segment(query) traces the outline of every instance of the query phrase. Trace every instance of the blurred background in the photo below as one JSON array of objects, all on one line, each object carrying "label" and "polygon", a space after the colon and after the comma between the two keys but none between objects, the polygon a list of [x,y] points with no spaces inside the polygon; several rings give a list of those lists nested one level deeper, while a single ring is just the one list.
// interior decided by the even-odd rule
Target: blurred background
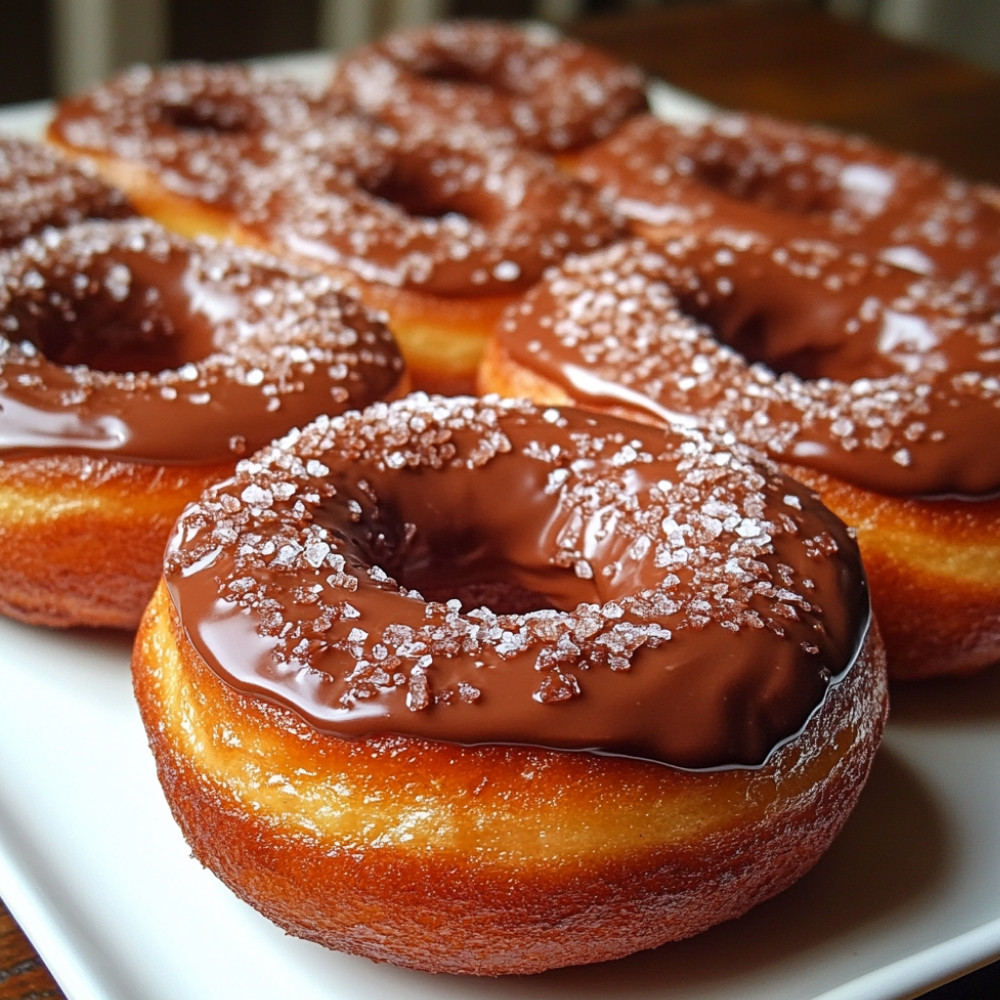
[{"label": "blurred background", "polygon": [[[445,16],[535,17],[556,23],[643,3],[699,2],[695,0],[0,0],[0,104],[35,100],[72,92],[130,63],[185,59],[221,60],[242,59],[321,48],[342,49],[398,24],[413,24]],[[803,3],[822,7],[841,17],[864,20],[877,30],[1000,71],[1000,0],[699,0],[703,3]]]}]

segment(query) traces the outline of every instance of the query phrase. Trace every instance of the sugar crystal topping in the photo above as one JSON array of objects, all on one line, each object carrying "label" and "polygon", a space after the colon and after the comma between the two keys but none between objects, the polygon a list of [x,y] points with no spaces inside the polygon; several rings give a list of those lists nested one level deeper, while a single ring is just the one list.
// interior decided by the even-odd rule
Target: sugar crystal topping
[{"label": "sugar crystal topping", "polygon": [[493,142],[505,141],[552,152],[576,147],[609,134],[626,117],[645,106],[645,77],[635,66],[619,63],[600,51],[567,38],[500,23],[467,20],[396,32],[349,54],[337,65],[331,87],[335,94],[347,95],[367,112],[408,129],[413,121],[439,119],[451,127],[471,124],[492,131]]},{"label": "sugar crystal topping", "polygon": [[957,284],[925,279],[814,239],[778,243],[754,233],[721,229],[675,237],[658,249],[636,240],[569,261],[507,315],[501,336],[515,360],[565,385],[574,399],[599,399],[647,418],[670,419],[685,414],[736,432],[741,439],[785,461],[818,467],[889,492],[990,492],[1000,488],[1000,468],[985,459],[968,427],[1000,427],[1000,326],[987,298]]},{"label": "sugar crystal topping", "polygon": [[496,144],[479,130],[453,130],[446,134],[414,128],[407,132],[375,127],[365,120],[343,118],[308,144],[290,144],[243,187],[239,208],[240,224],[305,260],[349,269],[364,281],[452,296],[504,295],[527,286],[568,253],[598,248],[621,233],[601,199],[587,186],[568,177],[548,160],[524,150]]},{"label": "sugar crystal topping", "polygon": [[[317,723],[341,732],[481,729],[486,739],[492,714],[508,703],[534,717],[528,706],[581,704],[574,712],[600,712],[616,674],[639,674],[633,683],[658,688],[674,663],[701,662],[695,687],[719,684],[707,666],[735,636],[753,671],[761,669],[760,644],[778,651],[763,659],[790,685],[776,701],[801,713],[852,661],[866,618],[861,577],[851,599],[839,592],[856,554],[848,531],[805,492],[727,438],[684,427],[658,431],[623,422],[496,399],[414,397],[315,422],[241,463],[234,479],[210,491],[182,517],[167,552],[166,575],[182,618],[201,654],[231,681],[261,686]],[[474,716],[416,719],[426,709],[481,704]],[[858,606],[851,613],[825,610],[831,595]],[[531,603],[509,611],[512,590]],[[750,742],[763,738],[749,721]]]},{"label": "sugar crystal topping", "polygon": [[30,234],[38,232],[47,226],[66,226],[90,217],[116,218],[132,214],[123,193],[106,186],[88,167],[70,163],[42,144],[0,135],[0,248],[12,246]]},{"label": "sugar crystal topping", "polygon": [[402,361],[386,326],[329,277],[292,271],[270,256],[204,240],[188,241],[172,235],[146,219],[87,223],[47,232],[0,257],[0,392],[10,408],[16,403],[34,416],[7,417],[2,425],[4,447],[88,447],[129,452],[134,458],[223,459],[236,448],[253,448],[322,412],[335,412],[387,394],[401,378]]},{"label": "sugar crystal topping", "polygon": [[923,274],[966,280],[1000,291],[1000,193],[996,188],[967,182],[926,159],[897,152],[860,137],[746,113],[725,112],[687,125],[668,124],[650,115],[633,118],[604,143],[581,154],[580,175],[607,193],[639,231],[707,223],[761,228],[765,232],[832,238],[845,246]]},{"label": "sugar crystal topping", "polygon": [[296,81],[234,64],[217,65],[185,63],[166,67],[135,66],[58,105],[50,131],[57,140],[82,153],[108,156],[157,175],[158,180],[169,190],[216,205],[230,204],[244,171],[258,166],[276,149],[318,127],[324,103],[312,89]]}]

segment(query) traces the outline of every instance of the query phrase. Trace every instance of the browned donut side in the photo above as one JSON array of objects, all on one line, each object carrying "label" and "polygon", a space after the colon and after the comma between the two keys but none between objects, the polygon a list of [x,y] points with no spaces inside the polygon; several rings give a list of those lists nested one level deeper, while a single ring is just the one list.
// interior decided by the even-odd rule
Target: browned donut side
[{"label": "browned donut side", "polygon": [[813,865],[844,822],[866,778],[884,721],[886,694],[882,657],[873,633],[855,667],[801,734],[762,768],[691,773],[632,760],[510,746],[470,748],[392,736],[353,741],[320,735],[287,710],[236,693],[209,671],[184,636],[166,592],[161,586],[141,626],[133,661],[136,693],[168,801],[196,856],[240,896],[291,933],[337,949],[431,971],[493,975],[530,973],[559,966],[606,960],[695,934],[718,921],[733,918],[786,887]]},{"label": "browned donut side", "polygon": [[914,680],[932,676],[969,674],[997,664],[1000,647],[1000,603],[997,596],[997,569],[1000,565],[1000,540],[995,527],[1000,523],[1000,498],[971,503],[959,500],[892,497],[856,489],[849,484],[799,466],[791,466],[785,471],[815,489],[827,506],[858,531],[858,540],[872,586],[872,605],[890,654],[893,679]]},{"label": "browned donut side", "polygon": [[182,508],[233,467],[243,453],[320,414],[359,405],[406,390],[405,370],[397,348],[383,323],[327,279],[292,271],[273,258],[219,243],[186,241],[148,220],[88,221],[24,241],[0,256],[0,537],[8,556],[0,570],[0,612],[35,624],[134,628],[160,576],[164,541]]},{"label": "browned donut side", "polygon": [[6,555],[0,566],[0,613],[37,625],[64,627],[85,623],[94,627],[134,628],[162,564],[163,542],[184,506],[210,483],[231,471],[231,464],[196,467],[165,467],[72,455],[44,458],[0,460],[0,543]]}]

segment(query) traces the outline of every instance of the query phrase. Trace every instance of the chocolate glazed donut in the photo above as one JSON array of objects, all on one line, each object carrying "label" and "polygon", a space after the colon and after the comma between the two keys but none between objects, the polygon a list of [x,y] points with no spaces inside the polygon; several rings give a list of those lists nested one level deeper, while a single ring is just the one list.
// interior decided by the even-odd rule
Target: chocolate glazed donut
[{"label": "chocolate glazed donut", "polygon": [[141,626],[132,662],[136,694],[167,799],[196,856],[244,899],[288,931],[331,947],[419,969],[497,975],[605,960],[693,934],[741,913],[788,885],[815,863],[853,808],[879,741],[886,712],[885,658],[870,618],[864,574],[851,534],[806,490],[730,440],[681,427],[660,429],[593,414],[490,399],[415,397],[312,424],[252,457],[183,514],[168,545],[163,580]]},{"label": "chocolate glazed donut", "polygon": [[401,391],[405,376],[398,350],[386,327],[327,277],[302,274],[265,255],[209,241],[187,241],[144,219],[84,223],[31,238],[0,257],[0,538],[9,556],[0,569],[0,610],[35,624],[135,627],[160,573],[164,540],[181,509],[211,481],[232,471],[238,458],[320,413],[335,412]]},{"label": "chocolate glazed donut", "polygon": [[862,137],[754,114],[726,112],[689,126],[667,123],[649,115],[633,117],[614,135],[581,153],[574,161],[573,171],[614,200],[634,233],[655,241],[695,226],[750,228],[772,238],[827,238],[846,248],[938,279],[956,281],[974,294],[988,292],[995,304],[1000,298],[1000,191],[994,186],[969,182],[927,159],[889,149]]},{"label": "chocolate glazed donut", "polygon": [[1000,658],[1000,464],[982,442],[1000,437],[1000,324],[988,289],[972,295],[964,283],[926,278],[821,239],[782,239],[754,231],[706,226],[666,240],[659,248],[636,240],[568,263],[507,313],[480,372],[481,388],[553,403],[572,402],[656,423],[680,419],[726,428],[783,464],[787,471],[817,489],[831,508],[858,530],[893,676],[914,677],[979,670]]},{"label": "chocolate glazed donut", "polygon": [[367,115],[407,132],[415,126],[438,134],[469,125],[492,132],[492,142],[506,142],[553,155],[582,148],[613,133],[622,122],[646,107],[645,77],[637,67],[619,63],[604,52],[576,41],[499,22],[465,20],[399,31],[347,53],[337,63],[329,89],[332,96],[355,106]]},{"label": "chocolate glazed donut", "polygon": [[418,388],[454,392],[471,390],[483,348],[502,310],[568,254],[595,249],[619,237],[622,231],[594,190],[559,170],[551,161],[530,151],[494,142],[490,136],[471,130],[434,134],[415,127],[407,131],[373,126],[369,120],[344,117],[312,138],[308,145],[290,146],[247,185],[236,221],[240,239],[355,283],[366,304],[385,312]]},{"label": "chocolate glazed donut", "polygon": [[332,107],[303,85],[237,64],[183,63],[164,67],[135,66],[84,91],[61,99],[47,130],[47,141],[58,149],[92,164],[101,176],[127,193],[142,214],[185,236],[231,237],[232,219],[238,205],[245,170],[261,168],[277,151],[334,114]]}]

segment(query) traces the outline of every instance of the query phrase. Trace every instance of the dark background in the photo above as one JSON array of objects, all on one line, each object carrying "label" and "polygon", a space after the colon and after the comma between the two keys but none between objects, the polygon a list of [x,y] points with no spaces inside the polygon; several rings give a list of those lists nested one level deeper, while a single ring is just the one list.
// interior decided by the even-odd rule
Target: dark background
[{"label": "dark background", "polygon": [[[317,48],[320,0],[170,0],[164,32],[165,59],[235,60]],[[867,17],[876,29],[1000,70],[1000,0],[935,0],[920,28],[900,26],[899,9],[912,0],[756,0],[762,2],[810,5],[827,9],[836,14]],[[0,104],[50,98],[57,92],[51,4],[42,0],[0,0]],[[512,18],[530,17],[535,7],[531,0],[449,0],[449,15]],[[584,13],[601,13],[628,6],[628,0],[585,0],[580,6]],[[718,3],[724,0],[657,0],[661,3]],[[371,0],[374,10],[386,11],[390,7],[381,0]]]},{"label": "dark background", "polygon": [[[167,59],[231,60],[313,49],[317,46],[318,0],[171,0],[168,21]],[[49,4],[35,0],[0,0],[0,105],[52,97],[55,87],[50,56],[54,34]],[[456,16],[469,15],[512,18],[529,16],[532,6],[528,0],[459,0],[450,6]],[[614,0],[591,0],[585,5],[588,11],[598,12],[615,7]]]}]

